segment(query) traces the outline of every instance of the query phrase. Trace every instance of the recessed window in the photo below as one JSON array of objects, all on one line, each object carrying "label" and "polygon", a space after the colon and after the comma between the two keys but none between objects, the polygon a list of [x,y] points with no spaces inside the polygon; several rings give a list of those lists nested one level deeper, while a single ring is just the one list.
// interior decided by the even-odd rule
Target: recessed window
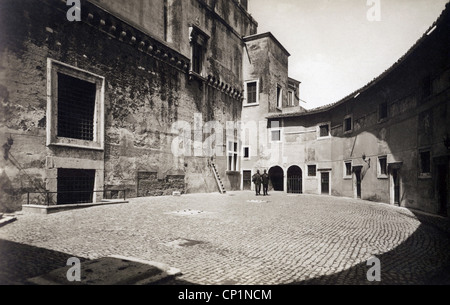
[{"label": "recessed window", "polygon": [[238,143],[236,142],[229,141],[228,144],[228,171],[230,171],[234,172],[238,171]]},{"label": "recessed window", "polygon": [[278,85],[277,88],[277,108],[281,109],[282,107],[282,87]]},{"label": "recessed window", "polygon": [[61,73],[57,73],[58,80],[58,125],[57,136],[66,138],[93,141],[94,137],[95,104],[96,102],[96,84]]},{"label": "recessed window", "polygon": [[430,176],[431,174],[431,151],[423,151],[421,152],[420,153],[420,175],[425,176]]},{"label": "recessed window", "polygon": [[57,174],[57,187],[58,191],[57,198],[57,204],[70,204],[93,203],[93,195],[95,182],[95,178],[96,170],[64,169],[58,169]]},{"label": "recessed window", "polygon": [[204,56],[207,44],[207,41],[209,37],[196,27],[190,27],[190,31],[191,53],[191,71],[196,73],[200,75],[203,70],[203,66]]},{"label": "recessed window", "polygon": [[320,138],[329,137],[330,135],[330,124],[323,124],[319,126],[319,136]]},{"label": "recessed window", "polygon": [[316,177],[317,175],[317,166],[315,165],[308,165],[308,176],[311,177]]},{"label": "recessed window", "polygon": [[348,161],[344,162],[344,178],[351,178],[352,176],[352,161]]},{"label": "recessed window", "polygon": [[378,158],[378,178],[387,178],[388,172],[387,156],[383,156]]},{"label": "recessed window", "polygon": [[432,95],[432,83],[431,78],[432,77],[428,76],[424,78],[423,83],[423,97],[426,98]]},{"label": "recessed window", "polygon": [[351,116],[349,116],[345,118],[344,123],[344,132],[351,132],[353,129],[353,120]]},{"label": "recessed window", "polygon": [[47,145],[54,145],[67,146],[99,150],[103,150],[104,144],[104,78],[50,59],[48,61],[48,76],[50,85],[48,88]]},{"label": "recessed window", "polygon": [[279,121],[271,121],[271,131],[270,129],[271,135],[271,141],[274,142],[280,142],[281,140],[281,126]]},{"label": "recessed window", "polygon": [[379,119],[380,121],[384,120],[388,118],[388,104],[389,103],[385,102],[379,105]]},{"label": "recessed window", "polygon": [[259,103],[258,94],[258,82],[256,81],[246,82],[246,104],[251,105],[256,105]]},{"label": "recessed window", "polygon": [[250,147],[244,147],[243,150],[244,150],[243,155],[244,159],[250,159]]}]

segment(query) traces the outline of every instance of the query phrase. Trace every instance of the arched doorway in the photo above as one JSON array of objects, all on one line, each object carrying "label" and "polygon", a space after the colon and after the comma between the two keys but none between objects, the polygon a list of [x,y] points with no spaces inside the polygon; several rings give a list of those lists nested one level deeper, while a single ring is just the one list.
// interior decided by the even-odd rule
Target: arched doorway
[{"label": "arched doorway", "polygon": [[276,167],[272,167],[269,171],[269,174],[272,186],[274,191],[284,191],[284,172],[282,168],[278,166],[274,166]]},{"label": "arched doorway", "polygon": [[288,193],[293,194],[302,194],[303,192],[303,183],[302,185],[303,174],[301,168],[297,166],[292,166],[288,169],[287,176],[287,181]]}]

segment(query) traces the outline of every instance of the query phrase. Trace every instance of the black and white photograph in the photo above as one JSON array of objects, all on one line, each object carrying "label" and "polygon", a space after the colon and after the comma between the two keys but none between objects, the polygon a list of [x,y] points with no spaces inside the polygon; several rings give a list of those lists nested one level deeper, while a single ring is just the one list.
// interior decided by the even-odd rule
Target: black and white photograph
[{"label": "black and white photograph", "polygon": [[157,293],[166,287],[165,300],[202,303],[278,300],[277,286],[289,290],[301,286],[450,286],[450,2],[446,0],[0,0],[0,243],[0,286],[148,286]]}]

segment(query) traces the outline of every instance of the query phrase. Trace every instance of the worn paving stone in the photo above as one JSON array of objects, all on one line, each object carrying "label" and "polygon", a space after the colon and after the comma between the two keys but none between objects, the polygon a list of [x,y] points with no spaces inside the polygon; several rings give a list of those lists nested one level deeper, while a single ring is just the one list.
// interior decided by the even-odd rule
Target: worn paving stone
[{"label": "worn paving stone", "polygon": [[[326,197],[309,195],[291,196],[277,192],[265,198],[266,203],[254,203],[248,201],[256,200],[252,192],[236,192],[227,195],[205,194],[133,199],[128,204],[98,207],[43,216],[39,215],[20,215],[16,222],[0,229],[0,271],[0,282],[17,283],[31,274],[35,277],[41,271],[50,271],[52,263],[56,269],[65,266],[68,257],[73,256],[85,259],[96,259],[113,255],[118,255],[159,262],[181,269],[183,276],[163,284],[327,284],[370,284],[366,278],[368,268],[366,263],[371,256],[378,256],[382,265],[382,284],[450,284],[449,272],[450,260],[450,233],[448,220],[386,205],[344,198]],[[44,249],[45,261],[26,261],[25,266],[21,260],[33,260],[29,255],[17,255],[21,251],[31,251],[29,249]],[[199,211],[202,213],[188,213],[183,211]]]}]

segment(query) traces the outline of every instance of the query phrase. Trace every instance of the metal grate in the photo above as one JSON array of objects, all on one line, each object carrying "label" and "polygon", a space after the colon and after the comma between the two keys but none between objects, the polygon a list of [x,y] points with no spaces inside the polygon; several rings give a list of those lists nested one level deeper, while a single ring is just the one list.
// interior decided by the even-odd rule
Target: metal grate
[{"label": "metal grate", "polygon": [[58,169],[58,176],[57,180],[58,188],[58,204],[68,204],[93,203],[93,194],[95,182],[95,170],[88,170],[66,169]]},{"label": "metal grate", "polygon": [[94,137],[94,122],[96,91],[96,84],[81,80],[58,72],[58,136],[62,137],[82,140],[93,141]]}]

